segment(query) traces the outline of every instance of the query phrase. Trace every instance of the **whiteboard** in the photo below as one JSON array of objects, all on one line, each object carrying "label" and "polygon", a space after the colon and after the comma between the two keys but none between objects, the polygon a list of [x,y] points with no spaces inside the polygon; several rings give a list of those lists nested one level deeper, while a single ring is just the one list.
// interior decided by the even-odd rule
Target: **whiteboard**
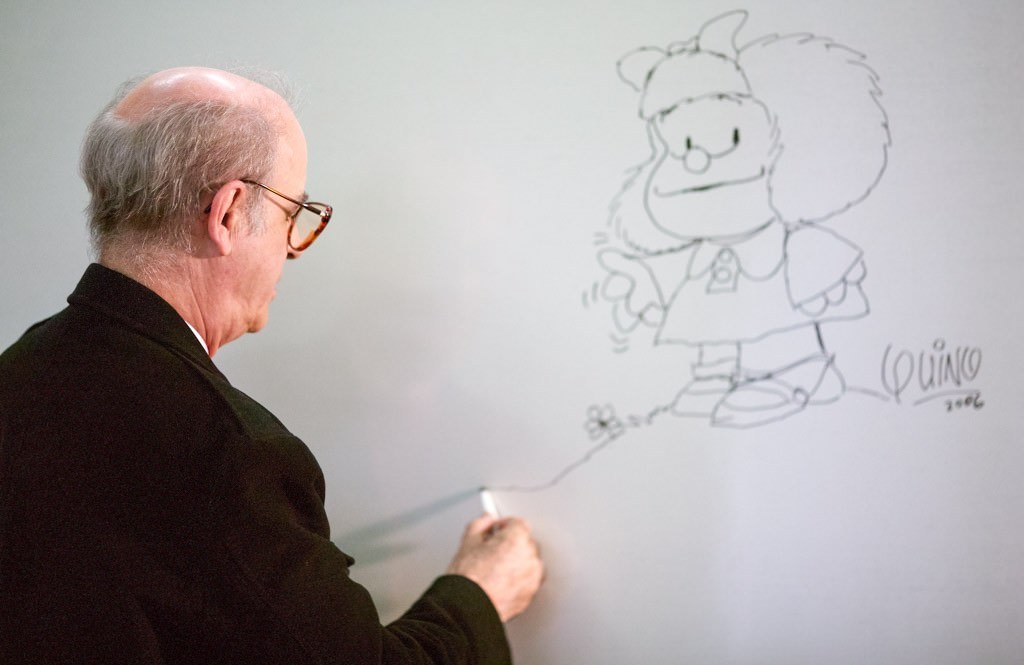
[{"label": "whiteboard", "polygon": [[[528,517],[541,541],[549,575],[532,609],[508,627],[520,663],[1017,663],[1024,648],[1024,456],[1019,441],[1021,300],[1011,290],[1022,283],[1022,10],[1014,3],[775,1],[422,2],[182,3],[149,6],[109,1],[82,5],[45,0],[0,6],[0,135],[4,241],[0,247],[0,344],[11,344],[27,325],[58,310],[89,260],[76,159],[84,129],[123,79],[176,64],[257,65],[283,72],[297,84],[310,152],[308,192],[335,206],[335,218],[317,245],[285,270],[267,329],[219,351],[216,362],[234,383],[272,410],[313,449],[325,472],[334,541],[358,560],[351,575],[370,589],[385,620],[397,617],[447,564],[464,523],[481,510],[474,489],[487,484],[504,512]],[[686,178],[752,146],[761,196],[733,191],[703,206],[698,222],[716,217],[728,232],[677,227],[652,192],[675,173]],[[721,311],[705,297],[723,247],[775,295]],[[633,318],[624,295],[645,276],[660,290],[661,305]],[[843,316],[796,320],[824,292]],[[782,162],[802,149],[811,156],[782,185]],[[688,194],[718,196],[728,178],[700,183]],[[641,270],[632,280],[610,280],[609,266]],[[781,44],[794,47],[780,61],[761,57]]]}]

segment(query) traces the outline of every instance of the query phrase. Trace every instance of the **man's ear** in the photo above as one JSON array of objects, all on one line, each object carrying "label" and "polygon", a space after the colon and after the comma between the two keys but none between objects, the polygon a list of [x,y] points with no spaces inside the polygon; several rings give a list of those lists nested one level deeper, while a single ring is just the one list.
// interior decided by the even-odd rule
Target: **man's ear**
[{"label": "man's ear", "polygon": [[203,242],[212,252],[213,256],[227,256],[231,253],[235,239],[239,234],[245,222],[244,210],[247,193],[246,184],[239,180],[232,180],[221,186],[216,192],[210,205],[205,211]]}]

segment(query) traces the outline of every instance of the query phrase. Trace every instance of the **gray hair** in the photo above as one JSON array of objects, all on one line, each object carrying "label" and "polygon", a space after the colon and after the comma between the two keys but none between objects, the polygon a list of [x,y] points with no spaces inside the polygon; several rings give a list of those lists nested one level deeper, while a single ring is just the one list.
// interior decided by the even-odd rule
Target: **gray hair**
[{"label": "gray hair", "polygon": [[[251,105],[212,100],[184,101],[157,108],[138,119],[126,120],[113,113],[118,104],[144,77],[127,81],[89,127],[84,141],[80,170],[92,198],[87,209],[94,250],[98,253],[116,247],[137,254],[165,254],[169,251],[192,252],[193,234],[191,222],[202,214],[204,198],[231,179],[263,179],[274,169],[280,130],[262,109]],[[259,197],[250,197],[248,211],[254,232],[262,229],[262,221],[257,213]]]}]

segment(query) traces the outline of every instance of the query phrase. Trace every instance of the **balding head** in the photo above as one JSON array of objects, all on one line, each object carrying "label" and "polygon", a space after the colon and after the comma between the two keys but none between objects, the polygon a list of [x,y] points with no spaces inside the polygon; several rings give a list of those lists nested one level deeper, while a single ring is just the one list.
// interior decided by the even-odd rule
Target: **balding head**
[{"label": "balding head", "polygon": [[273,113],[287,107],[280,96],[263,85],[233,73],[221,70],[201,67],[181,67],[161,71],[147,77],[129,90],[113,109],[114,115],[128,121],[136,121],[153,111],[176,103],[213,101],[263,108]]},{"label": "balding head", "polygon": [[195,225],[213,192],[225,182],[236,179],[262,180],[273,170],[281,136],[299,126],[286,101],[268,86],[229,72],[209,68],[190,67],[165,70],[126,85],[89,128],[83,149],[81,172],[92,196],[89,208],[91,230],[95,247],[101,257],[115,250],[121,255],[150,257],[191,251]]}]

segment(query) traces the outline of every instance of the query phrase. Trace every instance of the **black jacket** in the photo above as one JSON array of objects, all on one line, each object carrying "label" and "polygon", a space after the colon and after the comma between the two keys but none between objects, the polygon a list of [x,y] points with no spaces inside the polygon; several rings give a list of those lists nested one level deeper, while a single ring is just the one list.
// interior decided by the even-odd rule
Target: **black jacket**
[{"label": "black jacket", "polygon": [[500,618],[480,587],[463,577],[442,576],[400,620],[383,628],[367,591],[348,577],[352,559],[332,545],[323,504],[324,478],[310,450],[263,407],[233,387],[215,367],[181,317],[165,301],[135,281],[99,265],[91,265],[69,300],[69,308],[32,328],[0,357],[0,663],[507,663],[511,659]]}]

